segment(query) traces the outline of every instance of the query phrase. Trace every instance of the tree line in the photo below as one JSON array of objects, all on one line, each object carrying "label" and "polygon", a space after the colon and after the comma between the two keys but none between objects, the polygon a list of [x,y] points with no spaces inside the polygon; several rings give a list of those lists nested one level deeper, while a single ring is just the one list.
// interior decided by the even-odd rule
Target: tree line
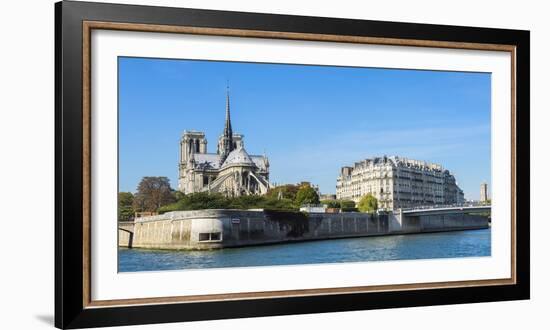
[{"label": "tree line", "polygon": [[309,204],[316,205],[320,203],[327,205],[327,207],[340,209],[346,211],[374,212],[377,208],[377,200],[370,194],[363,197],[357,205],[352,200],[319,200],[319,196],[315,189],[309,183],[305,182],[298,184],[287,184],[271,188],[265,195],[247,195],[236,197],[227,197],[223,194],[203,192],[185,194],[171,189],[169,179],[165,177],[149,177],[142,177],[135,194],[128,192],[119,192],[118,199],[118,215],[119,221],[125,221],[132,220],[136,212],[154,212],[163,213],[173,211],[207,209],[265,209],[297,211],[302,205]]}]

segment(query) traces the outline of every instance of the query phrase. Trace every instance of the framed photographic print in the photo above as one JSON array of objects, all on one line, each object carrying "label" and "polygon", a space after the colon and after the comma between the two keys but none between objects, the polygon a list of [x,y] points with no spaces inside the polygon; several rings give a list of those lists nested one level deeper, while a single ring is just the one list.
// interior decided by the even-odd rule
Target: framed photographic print
[{"label": "framed photographic print", "polygon": [[512,30],[93,3],[62,1],[56,5],[56,327],[75,328],[355,310],[524,299],[529,299],[529,32]]}]

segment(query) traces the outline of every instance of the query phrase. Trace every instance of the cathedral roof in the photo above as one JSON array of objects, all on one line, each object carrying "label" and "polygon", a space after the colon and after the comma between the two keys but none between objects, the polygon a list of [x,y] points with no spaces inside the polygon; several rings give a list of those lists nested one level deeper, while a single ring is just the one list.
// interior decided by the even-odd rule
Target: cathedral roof
[{"label": "cathedral roof", "polygon": [[250,155],[250,157],[255,164],[259,169],[266,170],[268,166],[268,162],[267,157],[266,157],[262,155]]},{"label": "cathedral roof", "polygon": [[217,154],[198,153],[193,155],[196,163],[196,167],[206,169],[219,169],[219,166],[220,156]]},{"label": "cathedral roof", "polygon": [[225,167],[231,165],[249,165],[254,166],[256,165],[244,148],[240,147],[230,152],[227,157],[222,166],[223,167]]}]

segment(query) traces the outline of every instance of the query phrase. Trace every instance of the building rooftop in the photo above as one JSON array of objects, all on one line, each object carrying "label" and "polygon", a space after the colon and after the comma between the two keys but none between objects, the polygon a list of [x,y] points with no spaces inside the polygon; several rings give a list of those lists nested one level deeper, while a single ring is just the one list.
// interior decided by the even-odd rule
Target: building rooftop
[{"label": "building rooftop", "polygon": [[[388,165],[396,167],[404,167],[420,169],[424,169],[436,171],[443,171],[443,167],[439,164],[426,162],[427,161],[415,160],[403,157],[395,156],[384,156],[382,157],[376,157],[370,158],[357,162],[355,162],[353,168],[357,168],[371,166]],[[345,166],[342,168],[349,168],[349,166]]]},{"label": "building rooftop", "polygon": [[193,155],[195,160],[196,166],[197,168],[208,169],[219,169],[220,156],[218,154],[208,153],[197,153]]},{"label": "building rooftop", "polygon": [[240,165],[247,165],[256,166],[255,162],[253,161],[244,148],[240,147],[230,152],[223,164],[222,167],[226,167],[226,166],[239,164]]}]

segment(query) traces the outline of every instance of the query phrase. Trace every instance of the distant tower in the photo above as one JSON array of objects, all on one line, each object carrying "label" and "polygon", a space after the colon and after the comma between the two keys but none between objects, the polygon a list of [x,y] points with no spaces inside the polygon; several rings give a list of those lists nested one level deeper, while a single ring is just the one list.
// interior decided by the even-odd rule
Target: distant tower
[{"label": "distant tower", "polygon": [[180,163],[186,163],[192,150],[196,154],[202,154],[207,153],[207,141],[204,132],[192,131],[187,131],[186,129],[183,133],[182,137],[180,141]]},{"label": "distant tower", "polygon": [[488,184],[486,183],[482,183],[480,189],[480,201],[483,202],[487,202],[489,198],[488,195]]},{"label": "distant tower", "polygon": [[230,107],[229,88],[227,88],[226,101],[226,116],[224,129],[223,134],[221,140],[220,147],[218,151],[220,155],[220,163],[223,163],[230,152],[234,149],[233,140],[233,134],[231,125],[230,112]]}]

